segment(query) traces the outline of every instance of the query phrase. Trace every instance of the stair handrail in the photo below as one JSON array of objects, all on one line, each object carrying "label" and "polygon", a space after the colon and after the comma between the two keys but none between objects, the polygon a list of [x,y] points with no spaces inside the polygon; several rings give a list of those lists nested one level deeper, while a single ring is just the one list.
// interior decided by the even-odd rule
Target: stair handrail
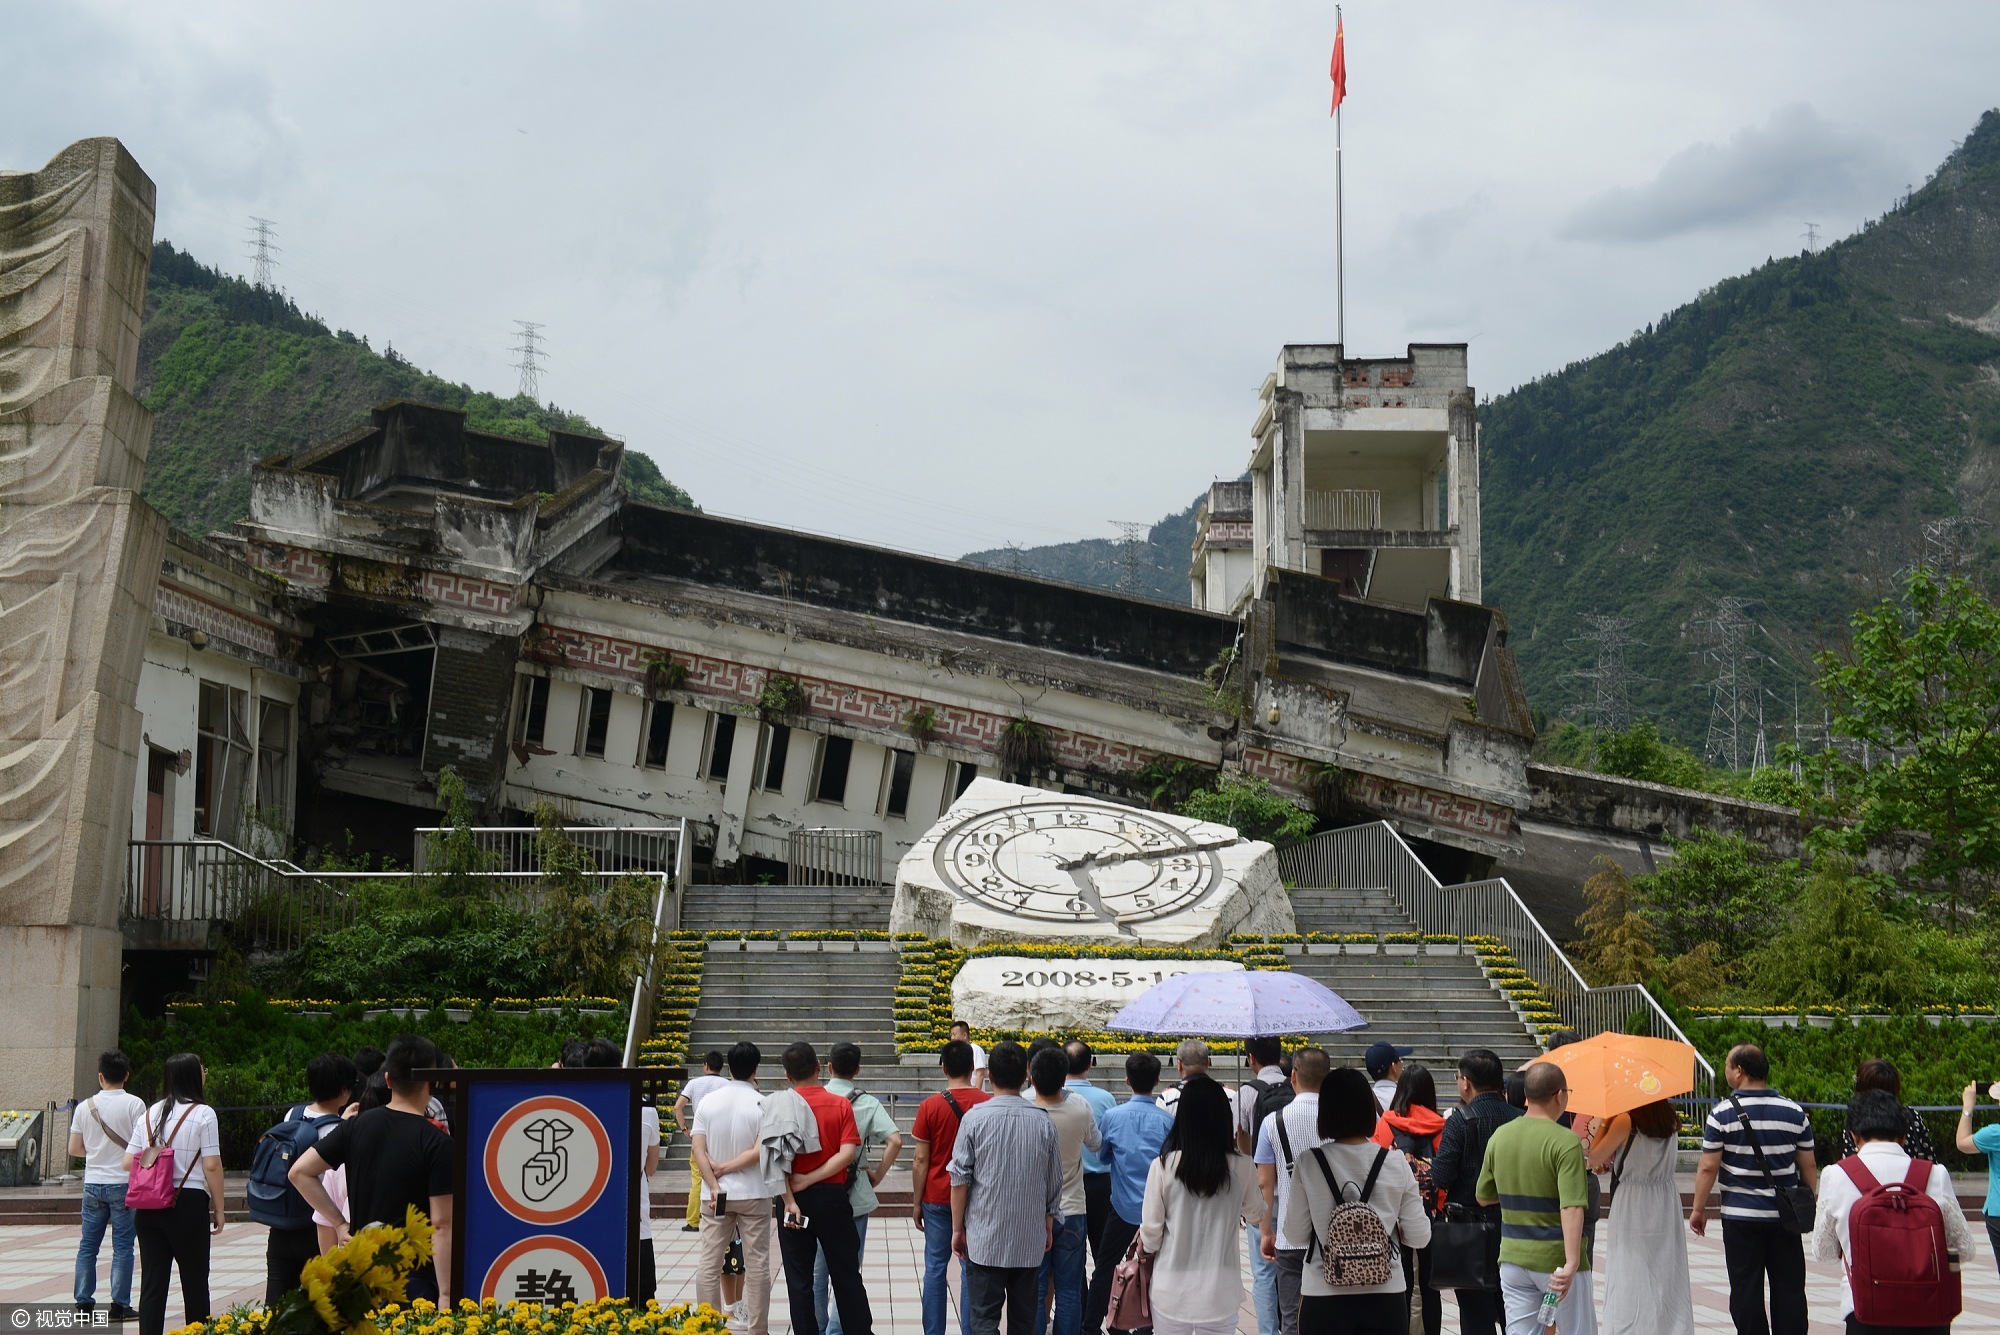
[{"label": "stair handrail", "polygon": [[[1587,1038],[1601,1032],[1625,1032],[1634,1013],[1644,1014],[1648,1035],[1695,1046],[1643,983],[1591,986],[1503,877],[1446,887],[1440,883],[1390,824],[1384,821],[1325,832],[1278,854],[1289,881],[1295,872],[1321,868],[1339,879],[1332,888],[1378,888],[1387,890],[1422,933],[1462,937],[1485,936],[1500,940],[1513,954],[1516,964],[1538,984],[1569,1026]],[[1716,1081],[1713,1065],[1695,1048],[1696,1092],[1704,1101],[1713,1099]]]},{"label": "stair handrail", "polygon": [[658,983],[657,957],[662,940],[680,925],[683,898],[692,875],[691,844],[687,821],[683,818],[676,824],[674,865],[672,871],[658,873],[649,947],[645,967],[635,979],[623,1055],[625,1066],[636,1066],[641,1047],[651,1034]]}]

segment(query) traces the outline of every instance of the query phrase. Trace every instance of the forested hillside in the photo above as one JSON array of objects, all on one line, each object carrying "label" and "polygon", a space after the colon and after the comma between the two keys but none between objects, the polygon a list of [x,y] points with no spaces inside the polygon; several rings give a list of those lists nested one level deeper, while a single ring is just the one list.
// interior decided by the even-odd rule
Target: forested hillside
[{"label": "forested hillside", "polygon": [[[1588,613],[1630,618],[1637,646],[1625,652],[1634,706],[1669,734],[1701,748],[1709,715],[1703,622],[1723,596],[1750,600],[1744,673],[1756,682],[1772,744],[1791,737],[1795,693],[1801,719],[1819,715],[1809,688],[1812,652],[1839,642],[1851,612],[1892,592],[1896,575],[1921,556],[1926,522],[1965,518],[1948,537],[1975,573],[2000,571],[2000,112],[1990,112],[1926,185],[1861,232],[1818,252],[1772,260],[1749,274],[1722,281],[1618,346],[1481,404],[1485,601],[1506,611],[1534,705],[1549,717],[1575,716],[1587,683],[1568,674],[1593,665],[1595,646],[1577,641]],[[1094,584],[1115,586],[1118,569],[1106,542],[1012,552],[1023,568]],[[1186,535],[1156,527],[1154,566],[1164,571],[1186,562]],[[1087,562],[1067,556],[1078,548],[1104,548]],[[1000,552],[970,557],[998,565]]]},{"label": "forested hillside", "polygon": [[[1073,583],[1112,589],[1124,588],[1128,569],[1127,552],[1121,541],[1090,539],[1030,548],[1001,548],[968,553],[962,560]],[[1184,604],[1189,598],[1189,576],[1198,499],[1182,511],[1156,522],[1132,555],[1132,593]]]},{"label": "forested hillside", "polygon": [[[520,397],[508,399],[445,381],[413,366],[387,343],[377,352],[365,336],[329,329],[282,294],[219,273],[163,241],[155,244],[139,358],[139,396],[156,415],[143,495],[175,523],[198,533],[228,526],[248,511],[250,466],[256,459],[320,441],[363,421],[374,404],[405,397],[463,409],[476,429],[543,440],[551,427],[590,432],[598,430],[582,416]],[[625,490],[643,499],[692,508],[688,494],[663,477],[649,457],[627,449]]]}]

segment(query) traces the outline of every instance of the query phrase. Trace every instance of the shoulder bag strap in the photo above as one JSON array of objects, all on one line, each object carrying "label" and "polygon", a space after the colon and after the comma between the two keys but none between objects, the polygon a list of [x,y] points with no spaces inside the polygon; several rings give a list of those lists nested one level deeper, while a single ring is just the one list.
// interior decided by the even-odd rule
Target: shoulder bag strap
[{"label": "shoulder bag strap", "polygon": [[[1342,1189],[1334,1177],[1322,1149],[1315,1147],[1308,1152],[1318,1164],[1321,1174],[1327,1183],[1336,1206],[1345,1202]],[[1308,1209],[1309,1244],[1305,1261],[1310,1262],[1313,1250],[1319,1246],[1318,1230],[1313,1218],[1312,1212]]]},{"label": "shoulder bag strap", "polygon": [[1904,1179],[1904,1185],[1911,1191],[1918,1194],[1926,1194],[1933,1165],[1931,1161],[1913,1158]]},{"label": "shoulder bag strap", "polygon": [[1626,1142],[1621,1148],[1612,1170],[1610,1187],[1611,1195],[1615,1198],[1618,1190],[1626,1160],[1639,1133],[1635,1126],[1628,1130]]},{"label": "shoulder bag strap", "polygon": [[1878,1189],[1881,1184],[1867,1167],[1858,1154],[1841,1159],[1837,1165],[1849,1179],[1859,1193],[1864,1196]]},{"label": "shoulder bag strap", "polygon": [[1357,1201],[1363,1203],[1368,1202],[1377,1179],[1389,1153],[1389,1149],[1385,1147],[1379,1149],[1358,1197]]},{"label": "shoulder bag strap", "polygon": [[1760,1168],[1769,1180],[1774,1189],[1778,1186],[1776,1178],[1746,1111],[1733,1091],[1728,1097],[1738,1115],[1739,1123],[1748,1139],[1752,1150]]},{"label": "shoulder bag strap", "polygon": [[108,1126],[104,1121],[96,1104],[96,1096],[93,1096],[85,1103],[92,1117],[108,1140],[113,1138]]},{"label": "shoulder bag strap", "polygon": [[1296,1157],[1289,1140],[1282,1109],[1275,1117],[1277,1138],[1280,1142],[1285,1165],[1288,1172],[1292,1170]]},{"label": "shoulder bag strap", "polygon": [[942,1097],[955,1116],[955,1120],[962,1121],[965,1115],[965,1111],[948,1090],[942,1093]]}]

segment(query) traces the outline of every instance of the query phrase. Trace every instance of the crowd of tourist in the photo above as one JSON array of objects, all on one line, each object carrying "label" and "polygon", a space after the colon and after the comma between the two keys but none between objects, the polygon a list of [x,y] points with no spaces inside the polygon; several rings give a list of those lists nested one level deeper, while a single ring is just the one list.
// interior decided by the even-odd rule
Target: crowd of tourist
[{"label": "crowd of tourist", "polygon": [[[1774,1089],[1765,1053],[1745,1044],[1726,1057],[1727,1096],[1707,1111],[1686,1219],[1675,1175],[1681,1114],[1665,1099],[1603,1120],[1572,1115],[1563,1067],[1540,1060],[1510,1074],[1491,1050],[1471,1049],[1457,1061],[1455,1107],[1441,1109],[1434,1073],[1388,1042],[1372,1046],[1361,1068],[1337,1067],[1318,1046],[1283,1053],[1271,1038],[1245,1044],[1253,1077],[1232,1089],[1214,1078],[1207,1045],[1183,1041],[1167,1091],[1158,1057],[1136,1052],[1123,1061],[1124,1100],[1094,1080],[1095,1056],[1085,1042],[996,1043],[989,1052],[959,1037],[938,1052],[942,1088],[922,1101],[911,1132],[911,1220],[923,1235],[922,1319],[925,1335],[946,1335],[952,1262],[957,1261],[959,1335],[1101,1335],[1145,1298],[1146,1335],[1225,1335],[1249,1296],[1260,1335],[1438,1333],[1449,1288],[1463,1335],[1693,1335],[1687,1237],[1719,1219],[1734,1324],[1740,1335],[1806,1335],[1806,1253],[1841,1264],[1840,1313],[1848,1332],[1949,1331],[1975,1236],[1890,1063],[1862,1064],[1836,1163],[1819,1172],[1806,1110]],[[882,1183],[906,1146],[891,1112],[862,1088],[859,1047],[788,1045],[767,1084],[758,1047],[740,1041],[684,1084],[669,1114],[693,1145],[686,1230],[698,1232],[693,1291],[747,1335],[769,1332],[774,1269],[783,1275],[792,1331],[870,1335],[875,1318],[860,1268]],[[296,1286],[306,1260],[345,1242],[357,1226],[421,1209],[435,1226],[437,1256],[451,1255],[454,1155],[446,1112],[419,1073],[450,1064],[427,1039],[409,1036],[380,1051],[315,1057],[304,1071],[308,1098],[265,1135],[278,1169],[252,1169],[251,1214],[267,1224],[267,1303]],[[165,1062],[161,1100],[149,1106],[125,1090],[130,1063],[113,1051],[73,1120],[69,1151],[87,1164],[74,1299],[92,1308],[103,1236],[112,1235],[110,1316],[162,1335],[174,1270],[190,1322],[209,1317],[209,1240],[225,1226],[218,1123],[199,1056],[181,1053]],[[1955,1145],[1990,1158],[1987,1233],[2000,1253],[2000,1124],[1975,1126],[1978,1085],[1967,1085]],[[176,1167],[170,1192],[128,1204],[128,1177],[169,1147]],[[646,1107],[636,1177],[648,1201],[660,1151],[658,1111]],[[603,1039],[566,1044],[558,1066],[619,1066],[620,1049]],[[446,1269],[428,1267],[408,1279],[409,1296],[451,1302]],[[640,1260],[642,1294],[658,1290],[649,1229]],[[1599,1256],[1600,1176],[1613,1203]]]}]

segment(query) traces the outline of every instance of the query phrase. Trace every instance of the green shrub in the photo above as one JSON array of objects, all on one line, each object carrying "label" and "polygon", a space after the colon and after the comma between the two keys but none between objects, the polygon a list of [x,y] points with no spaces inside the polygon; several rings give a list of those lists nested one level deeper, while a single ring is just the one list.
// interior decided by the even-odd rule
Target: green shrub
[{"label": "green shrub", "polygon": [[1219,783],[1216,787],[1193,791],[1178,807],[1179,814],[1234,828],[1246,839],[1261,840],[1281,847],[1298,842],[1311,833],[1316,823],[1314,815],[1275,791],[1262,778],[1236,778]]}]

